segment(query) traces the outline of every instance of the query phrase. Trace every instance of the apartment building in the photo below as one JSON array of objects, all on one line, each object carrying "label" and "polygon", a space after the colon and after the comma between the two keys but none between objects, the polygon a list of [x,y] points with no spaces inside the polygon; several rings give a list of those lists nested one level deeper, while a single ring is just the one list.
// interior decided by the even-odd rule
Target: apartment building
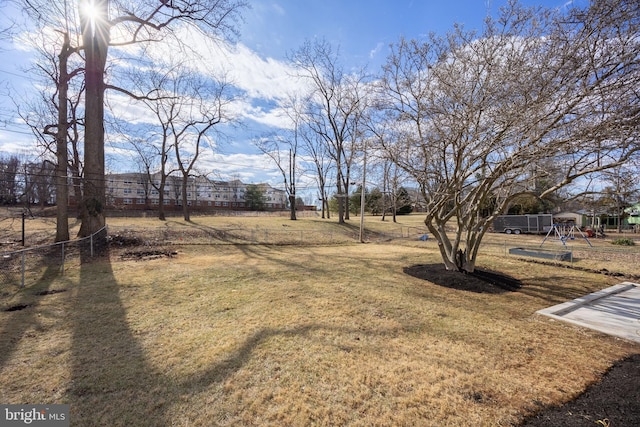
[{"label": "apartment building", "polygon": [[[146,174],[140,173],[121,173],[105,175],[106,199],[109,208],[134,210],[156,210],[160,202],[159,188],[160,182],[159,174],[152,175],[150,181]],[[187,203],[193,211],[222,210],[243,210],[247,209],[244,197],[247,185],[238,180],[226,181],[216,181],[201,177],[189,178],[186,191]],[[183,201],[182,194],[182,178],[170,176],[165,183],[163,202],[166,211],[181,210]],[[282,210],[287,208],[287,196],[285,191],[273,188],[268,184],[258,184],[264,193],[266,210]]]}]

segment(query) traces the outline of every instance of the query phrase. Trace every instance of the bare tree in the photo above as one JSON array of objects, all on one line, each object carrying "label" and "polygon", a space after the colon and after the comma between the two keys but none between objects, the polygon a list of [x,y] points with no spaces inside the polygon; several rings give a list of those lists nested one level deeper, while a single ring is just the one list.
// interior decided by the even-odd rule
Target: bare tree
[{"label": "bare tree", "polygon": [[[144,137],[127,137],[130,144],[137,155],[136,159],[147,184],[149,185],[149,190],[152,189],[158,193],[158,218],[162,221],[166,220],[165,207],[165,197],[168,177],[178,170],[172,168],[168,161],[172,158],[173,146],[170,142],[170,135],[167,122],[161,116],[158,116],[161,131],[157,132],[155,130]],[[155,114],[161,114],[160,110],[153,109]]]},{"label": "bare tree", "polygon": [[159,192],[159,220],[165,220],[164,199],[169,176],[176,172],[180,172],[182,182],[176,187],[176,199],[182,207],[185,220],[190,221],[190,212],[188,198],[190,178],[202,174],[196,173],[197,161],[205,148],[214,149],[214,144],[211,137],[215,126],[232,120],[228,106],[233,100],[226,74],[213,78],[196,74],[189,70],[183,61],[177,65],[178,61],[170,58],[164,58],[143,68],[145,71],[135,70],[129,76],[135,84],[135,90],[148,95],[142,101],[154,116],[153,120],[144,120],[147,124],[123,127],[121,132],[133,147],[142,163],[150,185]]},{"label": "bare tree", "polygon": [[397,209],[396,205],[397,183],[397,167],[392,161],[385,161],[383,165],[383,191],[382,189],[383,197],[383,207],[381,221],[385,221],[387,212],[389,209],[392,213],[392,219],[394,223],[397,222],[396,217],[396,213]]},{"label": "bare tree", "polygon": [[20,161],[17,156],[12,156],[10,157],[0,157],[0,205],[14,205],[17,203],[18,195],[18,188],[17,177],[20,165]]},{"label": "bare tree", "polygon": [[29,183],[25,190],[25,197],[28,207],[36,203],[42,210],[54,200],[55,192],[55,181],[56,177],[55,172],[56,165],[46,160],[38,163],[27,163],[24,165],[25,177],[25,183]]},{"label": "bare tree", "polygon": [[280,171],[289,203],[290,215],[290,220],[296,220],[296,164],[298,141],[298,129],[297,127],[285,135],[284,134],[265,136],[254,140],[254,145],[274,162],[279,171]]},{"label": "bare tree", "polygon": [[[16,105],[18,113],[31,129],[42,150],[42,154],[47,158],[50,153],[55,157],[56,197],[56,241],[69,241],[68,215],[69,183],[73,182],[75,200],[80,200],[80,186],[79,181],[81,170],[79,151],[79,141],[81,133],[82,121],[77,117],[80,100],[83,94],[83,86],[79,79],[77,83],[73,84],[74,78],[81,76],[83,70],[79,63],[79,56],[75,61],[71,60],[78,50],[73,47],[67,31],[49,33],[41,30],[41,40],[33,42],[39,58],[32,70],[33,74],[44,83],[36,101],[27,103],[26,109],[18,103]],[[68,171],[72,171],[72,179],[70,182]],[[37,11],[27,10],[32,14]]]},{"label": "bare tree", "polygon": [[[79,234],[85,236],[102,228],[104,224],[105,192],[104,173],[105,167],[104,150],[105,134],[104,111],[104,93],[107,88],[119,90],[134,96],[122,88],[104,82],[109,49],[113,46],[118,47],[140,43],[156,42],[172,34],[172,29],[179,24],[191,24],[203,30],[212,38],[233,35],[239,14],[246,5],[245,0],[196,0],[162,1],[145,0],[141,1],[113,0],[59,0],[55,1],[21,0],[22,4],[31,14],[40,27],[58,31],[68,36],[69,46],[60,48],[60,52],[75,51],[84,53],[86,94],[84,107],[85,117],[84,151],[85,163],[82,200],[79,204],[81,212],[82,224]],[[112,33],[117,35],[112,40]],[[64,127],[58,126],[60,132]]]},{"label": "bare tree", "polygon": [[593,195],[596,204],[609,215],[613,214],[616,219],[616,226],[618,233],[622,232],[623,219],[625,215],[624,209],[632,205],[640,193],[640,188],[638,170],[637,165],[629,165],[629,167],[618,167],[604,172],[601,179],[604,186],[598,193]]},{"label": "bare tree", "polygon": [[29,105],[27,111],[18,107],[19,113],[32,130],[46,157],[49,152],[55,156],[56,196],[57,213],[56,230],[56,241],[69,240],[68,219],[68,191],[69,187],[68,170],[72,171],[72,180],[76,200],[80,200],[80,184],[79,143],[81,120],[77,119],[78,105],[83,92],[82,83],[74,83],[77,77],[82,77],[83,69],[80,62],[78,42],[73,31],[76,20],[69,2],[51,3],[29,0],[23,0],[22,5],[23,9],[32,20],[27,25],[27,30],[33,34],[30,40],[38,53],[38,60],[30,71],[44,82],[44,88],[40,90],[40,98],[41,106]]},{"label": "bare tree", "polygon": [[[85,60],[85,77],[86,87],[85,110],[85,172],[80,235],[85,236],[102,228],[105,222],[104,212],[105,198],[104,169],[104,144],[105,140],[104,119],[104,95],[107,88],[116,88],[116,86],[107,85],[104,78],[109,50],[109,46],[120,46],[161,40],[163,36],[169,35],[173,27],[181,23],[192,24],[205,31],[213,37],[235,33],[235,24],[241,10],[247,4],[242,0],[197,0],[159,1],[78,0],[78,7]],[[118,29],[119,38],[111,40],[114,29]]]},{"label": "bare tree", "polygon": [[329,196],[327,190],[327,185],[329,174],[332,169],[333,163],[328,153],[328,150],[322,137],[309,129],[305,127],[300,129],[299,135],[301,139],[302,147],[301,145],[302,152],[312,162],[314,171],[313,172],[318,188],[318,197],[321,203],[321,217],[324,219],[330,219],[329,200]]},{"label": "bare tree", "polygon": [[335,168],[338,205],[338,222],[343,224],[348,217],[348,195],[350,180],[350,171],[356,150],[357,126],[362,114],[364,106],[361,98],[363,94],[365,76],[363,71],[351,74],[345,73],[339,63],[337,54],[325,40],[305,43],[294,53],[292,60],[299,67],[302,77],[310,80],[312,93],[305,115],[308,119],[307,126],[323,140],[327,148],[327,152],[332,158]]},{"label": "bare tree", "polygon": [[[638,71],[640,46],[639,37],[640,3],[602,0],[592,3],[588,9],[575,9],[563,17],[542,9],[525,9],[511,2],[497,21],[487,23],[482,35],[465,32],[458,27],[444,38],[433,37],[426,42],[402,40],[394,46],[384,70],[382,85],[389,122],[393,126],[384,142],[396,163],[418,182],[427,206],[425,224],[436,239],[447,269],[473,272],[481,240],[496,216],[505,211],[513,198],[531,191],[532,178],[553,179],[545,169],[543,159],[553,159],[564,173],[539,195],[543,198],[594,173],[624,164],[640,150],[637,140],[638,131],[640,75]],[[484,218],[480,213],[491,197],[493,209]]]},{"label": "bare tree", "polygon": [[289,200],[290,220],[296,220],[296,182],[298,147],[299,147],[304,124],[301,102],[294,97],[290,97],[289,104],[283,108],[291,124],[291,128],[283,131],[279,134],[260,138],[255,141],[255,145],[275,163],[281,173],[285,189]]},{"label": "bare tree", "polygon": [[223,78],[214,83],[206,81],[194,75],[188,75],[182,70],[171,80],[173,97],[160,101],[167,104],[166,108],[172,118],[168,123],[171,134],[177,167],[182,177],[181,186],[183,214],[185,221],[190,221],[190,212],[188,204],[188,193],[187,186],[197,161],[203,149],[214,145],[210,142],[210,134],[215,126],[230,119],[227,109],[228,105],[231,101],[231,97],[227,95],[228,84]]}]

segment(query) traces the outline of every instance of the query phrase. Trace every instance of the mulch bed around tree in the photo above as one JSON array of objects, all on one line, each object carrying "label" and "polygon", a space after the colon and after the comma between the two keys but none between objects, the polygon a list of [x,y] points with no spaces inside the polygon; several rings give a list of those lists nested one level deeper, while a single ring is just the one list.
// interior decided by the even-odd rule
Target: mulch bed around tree
[{"label": "mulch bed around tree", "polygon": [[481,269],[476,269],[474,273],[463,273],[456,271],[446,270],[443,264],[425,264],[421,265],[416,265],[404,268],[405,273],[414,277],[426,280],[440,286],[466,291],[480,293],[500,293],[518,290],[522,285],[520,281],[512,277],[493,271]]},{"label": "mulch bed around tree", "polygon": [[[551,426],[574,427],[590,426],[615,427],[640,426],[640,354],[636,354],[615,363],[599,382],[595,383],[574,400],[558,407],[546,408],[525,420],[520,427],[547,427]],[[518,280],[496,272],[479,269],[473,274],[445,270],[443,263],[405,267],[404,272],[412,276],[426,280],[437,285],[459,290],[480,293],[500,293],[518,290],[522,286]]]}]

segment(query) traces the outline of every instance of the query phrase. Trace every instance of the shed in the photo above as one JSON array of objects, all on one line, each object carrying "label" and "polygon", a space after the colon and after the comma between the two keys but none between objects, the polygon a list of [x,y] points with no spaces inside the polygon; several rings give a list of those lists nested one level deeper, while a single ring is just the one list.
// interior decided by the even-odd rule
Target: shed
[{"label": "shed", "polygon": [[572,212],[567,211],[553,214],[553,219],[554,223],[573,224],[579,227],[590,225],[589,219],[587,215],[583,213],[577,212]]}]

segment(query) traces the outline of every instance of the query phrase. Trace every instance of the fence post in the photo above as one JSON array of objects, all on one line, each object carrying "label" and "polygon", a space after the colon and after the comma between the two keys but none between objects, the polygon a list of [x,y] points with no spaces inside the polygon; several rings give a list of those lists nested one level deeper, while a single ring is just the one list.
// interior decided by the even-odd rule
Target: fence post
[{"label": "fence post", "polygon": [[22,229],[21,240],[21,244],[24,248],[25,244],[25,212],[22,212]]},{"label": "fence post", "polygon": [[24,249],[21,253],[22,257],[21,262],[21,287],[22,289],[25,285],[25,253]]},{"label": "fence post", "polygon": [[90,236],[90,255],[93,259],[94,254],[93,239],[94,234],[92,233]]}]

